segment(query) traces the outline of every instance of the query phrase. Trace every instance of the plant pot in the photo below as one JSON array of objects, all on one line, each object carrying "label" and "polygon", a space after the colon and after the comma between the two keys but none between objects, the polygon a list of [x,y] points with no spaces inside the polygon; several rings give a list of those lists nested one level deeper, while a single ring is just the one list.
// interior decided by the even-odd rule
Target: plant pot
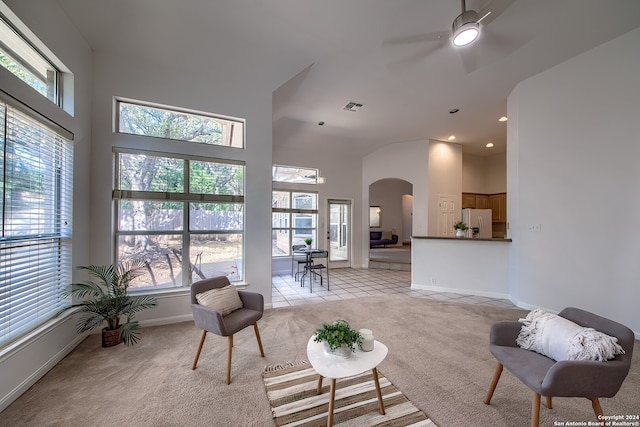
[{"label": "plant pot", "polygon": [[120,344],[122,340],[119,329],[111,330],[106,328],[102,328],[102,347],[111,347]]},{"label": "plant pot", "polygon": [[466,237],[466,231],[461,229],[457,229],[456,234],[456,238],[462,238]]},{"label": "plant pot", "polygon": [[323,342],[324,347],[325,351],[327,354],[336,356],[344,358],[348,358],[352,356],[353,352],[352,347],[344,346],[339,347],[334,350],[331,350],[329,346],[326,342]]}]

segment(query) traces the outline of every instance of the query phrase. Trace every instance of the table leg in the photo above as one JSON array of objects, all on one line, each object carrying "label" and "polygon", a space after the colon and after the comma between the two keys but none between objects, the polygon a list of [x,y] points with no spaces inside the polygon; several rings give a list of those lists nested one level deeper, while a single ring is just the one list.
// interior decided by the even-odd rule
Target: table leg
[{"label": "table leg", "polygon": [[327,427],[332,427],[333,425],[333,419],[334,405],[335,395],[336,379],[332,379],[331,381],[329,406],[328,410]]},{"label": "table leg", "polygon": [[378,400],[379,412],[381,415],[385,415],[385,411],[381,392],[377,370],[375,367],[372,369]]},{"label": "table leg", "polygon": [[323,381],[323,377],[322,375],[318,375],[318,381],[317,390],[317,394],[320,395],[321,393],[322,385]]}]

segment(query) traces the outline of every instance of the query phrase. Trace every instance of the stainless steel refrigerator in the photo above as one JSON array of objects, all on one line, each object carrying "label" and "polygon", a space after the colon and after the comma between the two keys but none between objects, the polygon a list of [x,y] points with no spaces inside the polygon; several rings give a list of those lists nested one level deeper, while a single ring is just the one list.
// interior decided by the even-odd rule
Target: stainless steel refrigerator
[{"label": "stainless steel refrigerator", "polygon": [[471,209],[467,208],[462,210],[462,221],[468,226],[467,235],[468,238],[479,238],[492,239],[492,209]]}]

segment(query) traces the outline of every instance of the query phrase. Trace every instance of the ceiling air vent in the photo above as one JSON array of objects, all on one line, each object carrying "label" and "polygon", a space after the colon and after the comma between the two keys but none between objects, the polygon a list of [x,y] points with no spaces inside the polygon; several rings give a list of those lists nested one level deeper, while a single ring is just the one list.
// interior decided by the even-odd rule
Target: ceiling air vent
[{"label": "ceiling air vent", "polygon": [[349,102],[349,103],[345,105],[344,110],[354,112],[358,111],[363,105],[364,104],[353,102]]}]

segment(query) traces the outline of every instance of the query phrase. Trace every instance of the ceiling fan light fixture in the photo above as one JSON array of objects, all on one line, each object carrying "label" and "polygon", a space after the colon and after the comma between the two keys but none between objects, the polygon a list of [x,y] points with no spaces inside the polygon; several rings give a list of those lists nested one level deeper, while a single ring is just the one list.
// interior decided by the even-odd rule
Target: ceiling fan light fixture
[{"label": "ceiling fan light fixture", "polygon": [[459,47],[465,46],[471,43],[477,39],[480,33],[480,26],[478,22],[478,13],[473,10],[465,10],[465,5],[463,0],[462,5],[462,13],[456,17],[452,24],[453,42],[454,46]]},{"label": "ceiling fan light fixture", "polygon": [[455,30],[453,34],[453,42],[454,46],[459,47],[465,46],[470,44],[475,41],[478,37],[480,33],[480,28],[478,22],[469,22],[462,25]]}]

